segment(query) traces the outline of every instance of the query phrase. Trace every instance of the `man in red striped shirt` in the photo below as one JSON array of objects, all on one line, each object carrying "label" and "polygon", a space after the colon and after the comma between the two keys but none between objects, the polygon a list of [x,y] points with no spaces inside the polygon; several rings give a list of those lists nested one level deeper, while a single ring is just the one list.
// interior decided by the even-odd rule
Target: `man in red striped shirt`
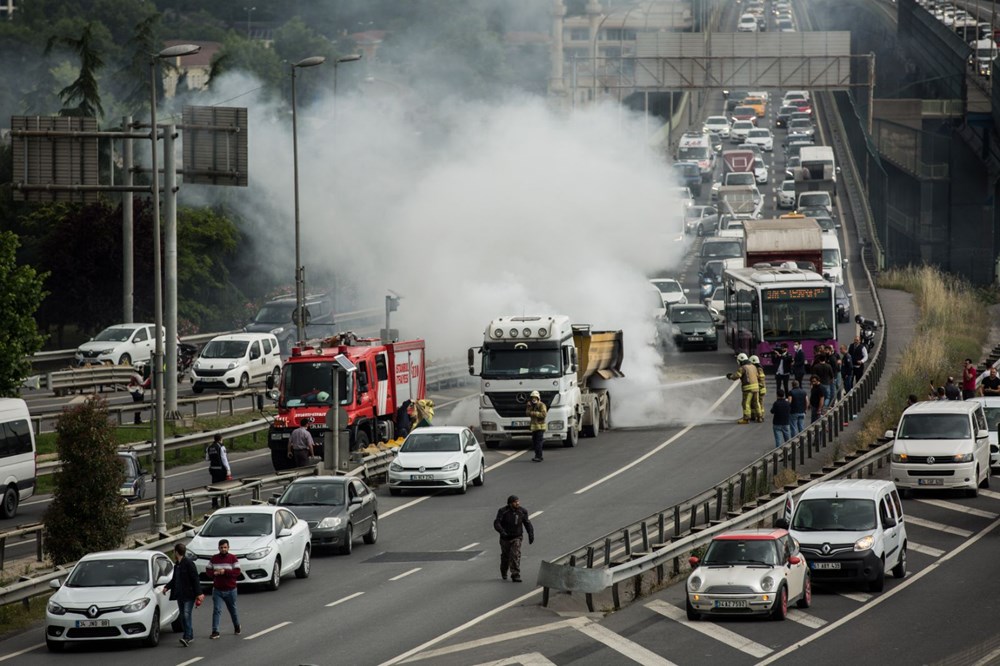
[{"label": "man in red striped shirt", "polygon": [[220,539],[219,544],[219,552],[212,556],[206,570],[213,578],[213,611],[211,640],[220,638],[219,627],[223,602],[227,607],[235,629],[235,634],[240,635],[241,629],[237,609],[237,582],[241,573],[237,557],[229,553],[229,543],[227,539]]}]

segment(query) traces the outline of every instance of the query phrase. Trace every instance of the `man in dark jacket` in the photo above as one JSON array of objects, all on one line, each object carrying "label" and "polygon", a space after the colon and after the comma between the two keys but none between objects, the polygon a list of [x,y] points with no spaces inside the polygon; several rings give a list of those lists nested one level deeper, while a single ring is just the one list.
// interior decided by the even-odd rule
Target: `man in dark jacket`
[{"label": "man in dark jacket", "polygon": [[[227,480],[231,480],[231,468],[229,463],[226,449],[222,441],[222,434],[216,433],[213,438],[213,442],[206,448],[206,459],[209,463],[209,469],[211,480],[213,485]],[[219,498],[216,496],[212,496],[212,508],[218,508]]]},{"label": "man in dark jacket", "polygon": [[500,567],[502,579],[506,580],[509,568],[512,582],[521,582],[520,571],[520,564],[521,546],[524,529],[528,532],[529,545],[534,541],[534,531],[527,510],[520,506],[519,498],[515,495],[510,495],[507,500],[507,504],[498,510],[494,523],[494,528],[500,535],[501,558]]},{"label": "man in dark jacket", "polygon": [[787,344],[781,344],[772,353],[775,380],[777,390],[783,390],[786,396],[789,394],[790,388],[789,384],[792,365],[792,359],[787,353]]},{"label": "man in dark jacket", "polygon": [[776,392],[777,398],[770,411],[773,416],[773,430],[775,441],[775,447],[778,448],[791,437],[791,415],[790,411],[791,407],[791,402],[785,395],[784,390],[778,389]]},{"label": "man in dark jacket", "polygon": [[169,592],[171,601],[176,599],[183,628],[183,634],[180,642],[184,647],[188,647],[193,639],[192,614],[196,601],[199,605],[204,598],[201,588],[197,569],[193,561],[186,557],[186,545],[179,543],[174,545],[174,555],[175,563],[171,581],[164,586],[163,593]]},{"label": "man in dark jacket", "polygon": [[794,344],[794,351],[792,357],[792,372],[797,382],[801,385],[806,371],[806,356],[800,342],[796,341]]}]

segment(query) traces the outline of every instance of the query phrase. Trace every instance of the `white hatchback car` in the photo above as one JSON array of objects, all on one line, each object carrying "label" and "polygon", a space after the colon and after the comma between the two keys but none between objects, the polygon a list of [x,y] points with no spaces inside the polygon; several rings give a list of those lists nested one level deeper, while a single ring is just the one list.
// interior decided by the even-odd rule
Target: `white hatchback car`
[{"label": "white hatchback car", "polygon": [[747,13],[742,15],[739,20],[737,27],[737,32],[758,32],[759,25],[756,17],[752,14]]},{"label": "white hatchback car", "polygon": [[730,124],[729,119],[725,116],[710,116],[705,121],[703,125],[703,131],[716,134],[723,138],[728,138],[730,134]]},{"label": "white hatchback car", "polygon": [[758,157],[754,159],[754,171],[755,179],[758,184],[767,184],[769,180],[769,171],[762,158]]},{"label": "white hatchback car", "polygon": [[773,137],[769,128],[754,128],[749,131],[746,139],[746,143],[759,146],[765,152],[773,152]]},{"label": "white hatchback car", "polygon": [[388,481],[391,495],[399,495],[405,489],[450,489],[459,494],[465,494],[470,480],[477,487],[485,483],[485,458],[478,441],[470,429],[466,427],[445,426],[437,427],[431,426],[414,429],[406,438],[389,468]]},{"label": "white hatchback car", "polygon": [[664,306],[667,307],[672,304],[677,303],[687,304],[688,300],[681,285],[677,280],[669,278],[654,278],[649,280],[652,285],[658,289]]},{"label": "white hatchback car", "polygon": [[198,358],[193,365],[191,373],[194,394],[201,393],[205,387],[214,387],[226,389],[246,389],[253,383],[263,383],[270,375],[276,385],[279,377],[282,363],[278,340],[272,333],[238,333],[218,336],[212,339],[201,351]]},{"label": "white hatchback car", "polygon": [[[78,365],[109,363],[119,365],[131,365],[148,362],[154,350],[155,340],[153,332],[155,328],[153,324],[133,323],[123,323],[106,328],[89,341],[79,346],[75,354],[75,360]],[[161,330],[165,340],[165,328]]]},{"label": "white hatchback car", "polygon": [[210,585],[213,578],[205,571],[212,556],[217,553],[219,539],[226,538],[230,543],[230,552],[239,559],[241,571],[237,584],[263,584],[268,590],[278,590],[282,577],[294,572],[297,578],[307,578],[310,572],[311,534],[307,522],[299,519],[288,508],[262,505],[229,507],[216,510],[204,525],[193,531],[193,539],[187,544],[187,556],[194,560],[203,584]]},{"label": "white hatchback car", "polygon": [[778,208],[783,209],[791,209],[795,208],[796,198],[795,181],[791,179],[787,179],[782,182],[778,192]]},{"label": "white hatchback car", "polygon": [[703,559],[693,557],[689,560],[693,570],[687,581],[687,618],[692,621],[700,620],[703,614],[722,615],[740,615],[763,614],[777,620],[785,620],[790,602],[795,602],[799,608],[807,608],[811,605],[812,593],[809,570],[796,542],[785,529],[749,530],[725,533],[714,538],[707,548]]},{"label": "white hatchback car", "polygon": [[64,582],[55,579],[49,584],[56,590],[47,603],[45,625],[46,645],[51,652],[61,652],[68,644],[110,640],[141,640],[146,646],[153,647],[159,643],[161,630],[168,627],[179,630],[179,615],[176,603],[158,589],[169,582],[172,576],[173,564],[166,555],[158,551],[126,550],[98,552],[86,555],[76,564]]},{"label": "white hatchback car", "polygon": [[755,129],[755,125],[753,121],[747,120],[736,120],[731,127],[730,138],[732,142],[737,144],[745,142],[751,130]]}]

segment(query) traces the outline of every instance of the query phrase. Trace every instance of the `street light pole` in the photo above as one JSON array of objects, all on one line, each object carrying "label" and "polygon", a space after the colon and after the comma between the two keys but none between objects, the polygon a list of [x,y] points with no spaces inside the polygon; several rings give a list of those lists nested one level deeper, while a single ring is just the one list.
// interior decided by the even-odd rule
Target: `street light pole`
[{"label": "street light pole", "polygon": [[334,128],[336,132],[337,108],[337,71],[339,63],[352,62],[360,60],[362,56],[361,54],[353,54],[337,58],[334,62],[333,81],[333,102],[332,117]]},{"label": "street light pole", "polygon": [[190,55],[200,51],[200,45],[182,44],[167,48],[150,56],[151,102],[151,120],[150,124],[153,219],[154,313],[155,345],[152,361],[152,374],[155,398],[154,407],[154,466],[156,493],[155,520],[154,528],[158,533],[166,531],[165,506],[165,452],[163,375],[164,369],[163,299],[162,278],[159,171],[157,150],[158,144],[156,71],[159,60]]},{"label": "street light pole", "polygon": [[293,173],[295,272],[296,304],[294,313],[297,341],[302,341],[304,337],[304,309],[305,287],[304,268],[301,263],[300,254],[300,220],[297,127],[296,94],[296,69],[317,66],[325,62],[325,57],[319,56],[312,56],[301,60],[291,66],[291,94],[293,145]]},{"label": "street light pole", "polygon": [[249,7],[245,6],[243,8],[247,13],[247,38],[250,39],[251,35],[251,13],[257,9],[254,5]]}]

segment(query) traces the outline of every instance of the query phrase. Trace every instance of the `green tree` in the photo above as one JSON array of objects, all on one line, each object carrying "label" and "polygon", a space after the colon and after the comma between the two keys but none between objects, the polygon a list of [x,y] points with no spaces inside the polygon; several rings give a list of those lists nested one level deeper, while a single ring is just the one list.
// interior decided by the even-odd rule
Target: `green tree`
[{"label": "green tree", "polygon": [[199,330],[219,330],[231,328],[240,316],[240,310],[245,298],[231,283],[228,261],[236,255],[241,239],[235,223],[217,208],[181,208],[178,213],[178,318],[193,323]]},{"label": "green tree", "polygon": [[121,548],[126,537],[129,517],[119,493],[125,473],[117,455],[117,447],[109,420],[106,401],[98,397],[91,397],[81,404],[64,411],[57,422],[57,452],[63,468],[55,477],[53,500],[43,517],[45,541],[52,561],[58,565],[72,562],[91,552]]},{"label": "green tree", "polygon": [[[52,36],[46,45],[46,56],[50,53],[55,45],[59,44],[69,48],[80,58],[80,71],[77,79],[58,93],[64,106],[59,115],[68,116],[99,117],[103,115],[103,110],[97,76],[98,72],[104,65],[104,61],[96,47],[94,33],[94,23],[88,23],[84,28],[79,38]],[[76,107],[70,106],[76,102]]]},{"label": "green tree", "polygon": [[225,72],[239,70],[251,73],[273,94],[281,90],[284,82],[288,75],[279,55],[273,50],[260,43],[248,41],[236,35],[232,35],[226,38],[220,51],[213,61],[209,83]]},{"label": "green tree", "polygon": [[45,277],[30,266],[16,264],[16,253],[19,243],[17,236],[10,232],[0,232],[0,321],[4,322],[0,330],[0,396],[9,397],[18,395],[21,383],[30,372],[30,363],[24,359],[41,349],[43,339],[38,330],[34,315],[46,293],[42,290]]}]

